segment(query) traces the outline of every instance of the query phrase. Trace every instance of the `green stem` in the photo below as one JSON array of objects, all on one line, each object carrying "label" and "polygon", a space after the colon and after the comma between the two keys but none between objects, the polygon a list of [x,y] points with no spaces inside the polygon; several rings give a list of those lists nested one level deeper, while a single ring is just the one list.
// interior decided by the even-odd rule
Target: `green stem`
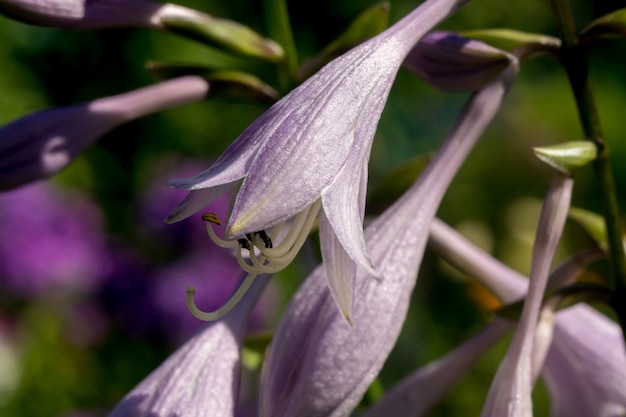
[{"label": "green stem", "polygon": [[611,285],[614,290],[614,295],[612,305],[618,316],[623,332],[626,338],[626,258],[622,238],[620,214],[616,194],[614,178],[609,159],[609,151],[603,135],[598,116],[589,76],[586,50],[579,43],[570,7],[569,0],[552,0],[553,9],[557,22],[561,29],[564,43],[561,60],[567,72],[575,98],[580,118],[586,138],[594,143],[598,149],[598,156],[594,163],[594,167],[599,185],[607,232],[611,264]]},{"label": "green stem", "polygon": [[286,0],[264,0],[264,9],[270,37],[277,41],[284,49],[285,57],[278,67],[278,73],[280,88],[282,93],[287,93],[291,88],[296,77],[298,66],[298,59],[290,23],[286,4]]}]

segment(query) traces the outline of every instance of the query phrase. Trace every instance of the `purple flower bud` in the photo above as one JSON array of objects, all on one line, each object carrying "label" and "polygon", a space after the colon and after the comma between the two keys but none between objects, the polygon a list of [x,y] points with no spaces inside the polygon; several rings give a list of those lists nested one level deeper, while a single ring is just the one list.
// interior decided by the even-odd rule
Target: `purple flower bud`
[{"label": "purple flower bud", "polygon": [[79,29],[90,29],[127,26],[157,26],[152,17],[163,5],[144,0],[0,0],[0,12],[12,18],[34,25]]},{"label": "purple flower bud", "polygon": [[528,293],[515,335],[507,353],[500,366],[490,388],[486,403],[481,415],[485,417],[532,417],[532,403],[531,394],[534,383],[533,370],[535,333],[550,269],[557,246],[560,239],[570,205],[573,182],[572,177],[557,173],[554,178],[543,205],[534,246]]},{"label": "purple flower bud", "polygon": [[467,38],[452,32],[433,32],[423,37],[411,51],[405,60],[403,65],[415,73],[429,84],[444,91],[459,92],[469,92],[477,90],[494,78],[514,59],[512,55],[481,42]]},{"label": "purple flower bud", "polygon": [[109,131],[121,124],[152,113],[200,100],[207,94],[208,84],[200,77],[191,76],[174,79],[119,95],[98,99],[87,103],[37,112],[21,118],[0,129],[0,190],[14,188],[27,183],[52,176],[64,168],[79,154]]}]

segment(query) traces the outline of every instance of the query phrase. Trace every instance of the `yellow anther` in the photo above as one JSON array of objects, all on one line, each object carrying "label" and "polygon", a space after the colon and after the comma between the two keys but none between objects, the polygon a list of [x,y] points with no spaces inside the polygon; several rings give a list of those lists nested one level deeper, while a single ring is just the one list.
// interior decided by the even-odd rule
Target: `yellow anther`
[{"label": "yellow anther", "polygon": [[202,220],[205,221],[210,222],[219,226],[221,225],[221,222],[217,215],[213,213],[208,212],[203,214],[202,215]]}]

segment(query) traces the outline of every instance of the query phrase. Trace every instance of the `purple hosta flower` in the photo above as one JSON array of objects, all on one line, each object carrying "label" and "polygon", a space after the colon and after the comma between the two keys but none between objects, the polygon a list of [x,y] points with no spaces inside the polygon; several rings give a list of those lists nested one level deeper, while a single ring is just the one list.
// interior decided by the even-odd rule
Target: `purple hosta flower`
[{"label": "purple hosta flower", "polygon": [[238,305],[220,320],[210,324],[180,348],[127,395],[113,411],[109,417],[195,416],[230,417],[234,416],[239,382],[240,351],[247,321],[250,312],[267,281],[267,276],[258,278],[252,285],[250,290]]},{"label": "purple hosta flower", "polygon": [[421,39],[406,58],[404,65],[425,81],[438,88],[446,91],[465,92],[478,90],[488,82],[499,75],[512,59],[510,54],[481,42],[464,37],[455,33],[442,31],[443,32],[432,32]]},{"label": "purple hosta flower", "polygon": [[327,267],[319,266],[302,286],[291,301],[278,327],[265,365],[262,389],[262,415],[270,417],[304,415],[311,416],[345,416],[354,408],[369,385],[377,374],[395,343],[405,317],[428,235],[430,224],[445,190],[475,142],[498,109],[502,99],[518,70],[514,62],[500,77],[472,96],[453,131],[420,178],[405,195],[366,229],[365,236],[374,267],[384,276],[384,280],[374,280],[368,271],[359,268],[354,278],[353,327],[346,323],[341,312],[333,308],[333,298],[326,284]]},{"label": "purple hosta flower", "polygon": [[[333,61],[277,103],[251,125],[222,155],[211,168],[190,179],[171,180],[171,185],[193,191],[168,217],[167,222],[175,222],[195,213],[227,189],[240,186],[225,235],[230,239],[243,239],[242,244],[251,247],[251,264],[242,261],[242,267],[257,273],[274,272],[288,264],[298,251],[319,213],[322,252],[332,294],[345,316],[350,317],[352,289],[351,278],[357,265],[373,276],[378,276],[372,265],[366,250],[362,229],[368,158],[377,124],[398,68],[415,43],[432,27],[465,4],[469,0],[428,0],[392,27]],[[277,242],[277,230],[270,231],[268,239],[264,231],[273,227],[279,228],[292,218],[286,238]]]},{"label": "purple hosta flower", "polygon": [[[556,314],[553,341],[545,360],[543,375],[552,400],[551,409],[551,417],[621,416],[626,408],[626,350],[619,326],[605,316],[585,305],[576,305]],[[470,273],[490,288],[505,302],[512,302],[524,296],[528,282],[521,274],[517,273],[474,246],[440,221],[435,221],[431,228],[431,240],[442,254],[462,269]],[[573,267],[579,269],[598,257],[591,252],[582,254]],[[566,271],[564,275],[573,275]]]},{"label": "purple hosta flower", "polygon": [[557,173],[545,200],[540,217],[533,253],[533,260],[531,268],[528,293],[515,335],[507,353],[500,366],[491,386],[482,415],[498,417],[508,416],[513,417],[532,416],[532,403],[531,394],[534,383],[533,366],[537,352],[534,352],[535,334],[552,261],[565,224],[570,204],[573,181],[570,176]]},{"label": "purple hosta flower", "polygon": [[1,285],[10,291],[22,295],[38,295],[60,288],[82,291],[92,291],[102,280],[108,269],[108,262],[105,251],[105,243],[101,235],[102,227],[101,214],[97,206],[84,195],[76,191],[56,188],[52,184],[41,184],[29,185],[21,189],[0,194],[0,269]]},{"label": "purple hosta flower", "polygon": [[79,154],[109,131],[121,124],[152,113],[200,100],[206,96],[209,87],[206,81],[199,77],[189,76],[167,81],[123,94],[95,100],[87,103],[37,112],[21,118],[0,129],[0,190],[12,188],[53,175],[63,169]]}]

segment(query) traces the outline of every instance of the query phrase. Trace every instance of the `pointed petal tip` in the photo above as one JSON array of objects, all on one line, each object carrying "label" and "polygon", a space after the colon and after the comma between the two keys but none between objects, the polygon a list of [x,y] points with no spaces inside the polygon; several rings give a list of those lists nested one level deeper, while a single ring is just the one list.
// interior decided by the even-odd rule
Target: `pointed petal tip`
[{"label": "pointed petal tip", "polygon": [[384,281],[385,277],[372,266],[372,269],[370,275],[372,278],[379,282],[379,283]]},{"label": "pointed petal tip", "polygon": [[163,221],[166,224],[173,224],[185,219],[193,214],[188,212],[188,210],[185,210],[183,204],[181,203],[172,210],[166,217]]},{"label": "pointed petal tip", "polygon": [[339,310],[340,308],[341,313],[346,321],[350,326],[350,327],[354,328],[355,325],[350,306],[348,305],[339,305]]},{"label": "pointed petal tip", "polygon": [[228,225],[226,229],[225,235],[229,238],[233,238],[239,234],[244,234],[240,232],[242,232],[244,228],[243,229],[243,224],[240,222],[235,222],[235,223]]},{"label": "pointed petal tip", "polygon": [[374,279],[379,282],[380,282],[384,281],[384,277],[382,273],[381,273],[374,267],[372,262],[371,261],[368,256],[367,261],[369,262],[366,264],[361,262],[353,261],[356,263],[358,268],[362,269],[362,271],[366,273],[366,275]]},{"label": "pointed petal tip", "polygon": [[188,184],[189,180],[188,179],[180,178],[174,178],[166,182],[166,185],[170,188],[174,188],[190,190],[192,187]]},{"label": "pointed petal tip", "polygon": [[231,216],[232,223],[228,223],[225,234],[227,238],[232,239],[237,238],[249,233],[263,229],[265,227],[262,225],[258,225],[256,226],[249,221],[248,222],[249,216],[245,217],[240,215],[234,222]]}]

